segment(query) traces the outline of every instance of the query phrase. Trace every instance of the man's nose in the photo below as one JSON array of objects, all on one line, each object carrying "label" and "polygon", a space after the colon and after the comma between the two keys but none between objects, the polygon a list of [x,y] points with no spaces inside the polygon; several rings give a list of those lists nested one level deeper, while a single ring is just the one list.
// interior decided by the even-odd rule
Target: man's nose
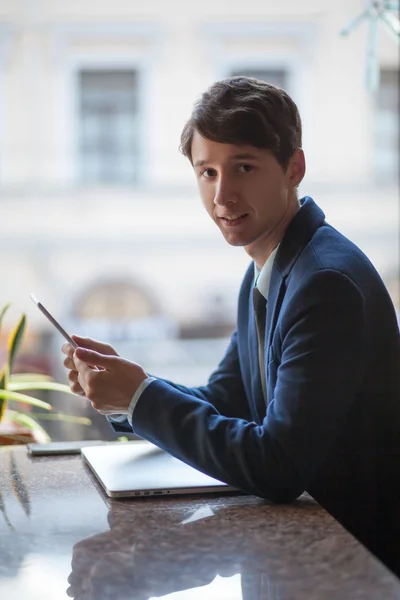
[{"label": "man's nose", "polygon": [[235,203],[237,200],[237,193],[234,188],[231,181],[230,182],[228,178],[220,177],[217,182],[215,190],[214,200],[214,204],[218,205],[223,206],[230,203]]}]

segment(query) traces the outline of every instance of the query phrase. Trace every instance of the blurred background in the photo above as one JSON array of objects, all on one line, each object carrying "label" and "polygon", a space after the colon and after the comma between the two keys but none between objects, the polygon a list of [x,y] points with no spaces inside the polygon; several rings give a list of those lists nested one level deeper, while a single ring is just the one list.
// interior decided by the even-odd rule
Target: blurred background
[{"label": "blurred background", "polygon": [[[370,28],[371,14],[354,21],[370,3],[359,0],[280,0],[248,0],[244,3],[219,0],[195,2],[148,0],[144,3],[121,0],[0,0],[0,306],[13,302],[2,335],[0,358],[5,358],[5,338],[22,311],[28,315],[28,331],[16,368],[53,374],[60,381],[66,382],[60,347],[64,341],[29,300],[32,291],[69,331],[107,341],[127,358],[140,362],[148,372],[193,385],[204,383],[224,352],[235,323],[237,293],[249,259],[242,249],[228,246],[201,206],[191,165],[178,151],[181,130],[198,95],[215,80],[233,75],[251,75],[282,87],[294,98],[302,114],[307,170],[299,195],[311,195],[325,212],[328,221],[362,248],[381,274],[399,312],[399,51],[393,36],[382,18]],[[114,438],[107,423],[80,399],[47,392],[42,395],[64,412],[93,417],[92,428],[64,422],[46,425],[54,439]],[[393,23],[396,2],[386,3],[386,17]],[[339,33],[350,23],[355,25],[346,37]]]}]

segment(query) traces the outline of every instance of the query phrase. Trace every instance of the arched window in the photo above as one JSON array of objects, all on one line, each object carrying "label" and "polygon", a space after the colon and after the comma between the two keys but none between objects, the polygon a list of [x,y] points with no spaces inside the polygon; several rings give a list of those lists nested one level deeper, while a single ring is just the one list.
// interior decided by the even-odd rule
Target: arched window
[{"label": "arched window", "polygon": [[130,321],[138,319],[146,319],[159,316],[161,311],[158,303],[151,293],[142,286],[128,280],[105,280],[93,284],[86,288],[77,298],[72,308],[72,316],[77,319],[84,320]]}]

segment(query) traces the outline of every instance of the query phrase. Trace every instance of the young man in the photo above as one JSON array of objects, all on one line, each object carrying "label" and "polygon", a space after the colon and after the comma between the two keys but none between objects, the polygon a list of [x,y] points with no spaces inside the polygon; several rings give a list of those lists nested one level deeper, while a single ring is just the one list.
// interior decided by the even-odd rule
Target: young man
[{"label": "young man", "polygon": [[297,187],[305,174],[305,160],[301,145],[301,122],[296,105],[283,90],[254,79],[239,77],[215,83],[202,95],[182,133],[182,150],[193,166],[203,204],[229,244],[243,247],[253,260],[244,277],[239,296],[237,326],[225,355],[205,387],[189,388],[148,376],[141,366],[120,358],[112,347],[89,339],[74,337],[81,348],[74,351],[68,344],[63,346],[72,391],[87,397],[99,413],[124,415],[111,418],[117,431],[133,431],[175,456],[214,477],[247,492],[277,502],[292,502],[305,490],[382,559],[395,569],[395,543],[400,537],[400,530],[395,518],[400,509],[399,498],[400,460],[400,340],[394,309],[383,282],[365,255],[352,243],[325,222],[323,211],[308,197],[298,200]]}]

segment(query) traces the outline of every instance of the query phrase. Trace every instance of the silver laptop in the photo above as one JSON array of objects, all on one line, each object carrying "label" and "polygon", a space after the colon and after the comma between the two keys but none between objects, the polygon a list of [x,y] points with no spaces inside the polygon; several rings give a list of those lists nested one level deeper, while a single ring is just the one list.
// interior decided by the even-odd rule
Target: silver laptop
[{"label": "silver laptop", "polygon": [[116,443],[100,446],[94,446],[82,448],[82,455],[109,497],[120,497],[185,494],[218,492],[219,493],[237,491],[232,487],[200,472],[168,454],[149,442],[145,441],[133,441],[126,443]]}]

